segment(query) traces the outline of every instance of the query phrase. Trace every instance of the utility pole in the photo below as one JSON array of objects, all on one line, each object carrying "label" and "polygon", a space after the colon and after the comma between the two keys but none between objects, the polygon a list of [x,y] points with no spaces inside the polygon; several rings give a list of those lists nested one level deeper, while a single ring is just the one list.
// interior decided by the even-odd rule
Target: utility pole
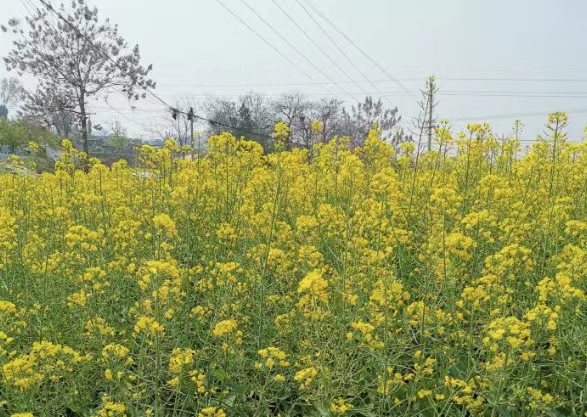
[{"label": "utility pole", "polygon": [[191,145],[190,143],[192,150],[194,147],[194,112],[193,107],[190,107],[190,109],[188,113],[188,120],[190,121],[191,137]]},{"label": "utility pole", "polygon": [[426,91],[421,93],[426,96],[427,107],[428,113],[426,116],[426,121],[425,125],[427,129],[428,137],[428,141],[427,150],[431,152],[432,146],[432,138],[434,129],[436,126],[436,120],[434,115],[436,107],[439,104],[435,100],[436,93],[438,92],[438,88],[436,85],[436,78],[432,76],[427,79],[426,84]]},{"label": "utility pole", "polygon": [[523,125],[521,121],[519,120],[515,120],[514,123],[513,128],[514,138],[517,142],[520,138],[522,133],[523,127]]},{"label": "utility pole", "polygon": [[181,144],[181,133],[180,120],[181,114],[178,114],[177,121],[177,129],[178,137],[177,141],[180,146]]}]

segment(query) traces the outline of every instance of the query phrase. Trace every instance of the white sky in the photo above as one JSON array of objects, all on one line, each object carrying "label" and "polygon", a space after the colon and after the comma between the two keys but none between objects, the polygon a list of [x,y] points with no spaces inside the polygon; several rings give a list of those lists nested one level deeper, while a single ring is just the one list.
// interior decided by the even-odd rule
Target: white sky
[{"label": "white sky", "polygon": [[[99,8],[100,16],[120,25],[121,33],[131,45],[140,44],[144,64],[154,64],[152,78],[159,84],[155,92],[171,104],[190,96],[195,102],[207,95],[237,95],[252,90],[268,96],[298,90],[313,98],[332,92],[350,104],[349,95],[357,101],[364,99],[366,93],[376,96],[383,92],[388,106],[397,106],[406,123],[417,114],[418,90],[428,75],[438,76],[440,90],[438,116],[451,120],[457,129],[467,121],[489,121],[498,133],[508,133],[515,118],[521,118],[526,126],[525,139],[532,139],[541,132],[548,113],[554,111],[569,111],[571,140],[581,140],[587,119],[587,27],[584,23],[587,7],[586,0],[403,0],[299,0],[306,5],[308,1],[325,14],[372,58],[387,70],[385,74],[363,56],[344,38],[324,25],[334,39],[366,77],[378,86],[377,92],[339,52],[304,11],[297,0],[220,0],[297,65],[292,66],[233,16],[215,0],[176,0],[158,1],[132,0],[88,0]],[[113,94],[108,103],[93,103],[94,122],[108,125],[110,121],[119,120],[134,137],[155,138],[154,130],[164,130],[169,118],[154,99],[137,103],[133,112],[119,94]],[[2,0],[0,20],[3,24],[11,17],[24,17],[33,6],[41,6],[39,0]],[[246,7],[245,1],[313,62],[312,67],[276,35]],[[0,32],[0,57],[11,49],[12,36]],[[300,31],[279,8],[276,3],[289,13],[304,32]],[[338,66],[329,61],[308,37],[321,46]],[[400,80],[410,93],[406,94],[387,74]],[[0,65],[0,78],[7,75],[5,67]],[[325,84],[334,81],[342,84]]]}]

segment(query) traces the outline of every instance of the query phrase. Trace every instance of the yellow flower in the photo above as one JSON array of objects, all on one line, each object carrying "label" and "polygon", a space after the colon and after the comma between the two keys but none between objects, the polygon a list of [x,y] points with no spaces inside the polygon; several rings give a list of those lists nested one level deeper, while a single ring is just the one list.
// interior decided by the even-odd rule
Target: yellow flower
[{"label": "yellow flower", "polygon": [[215,407],[208,407],[203,409],[202,409],[200,413],[199,412],[198,417],[226,417],[226,414],[223,409]]},{"label": "yellow flower", "polygon": [[290,130],[286,123],[280,122],[278,122],[275,126],[274,128],[274,132],[273,137],[277,140],[287,141],[289,137],[290,134]]},{"label": "yellow flower", "polygon": [[145,316],[140,316],[136,323],[134,327],[134,334],[135,336],[142,333],[152,336],[162,334],[165,330],[164,326],[158,323],[154,318]]},{"label": "yellow flower", "polygon": [[342,398],[338,398],[338,399],[331,403],[330,406],[330,411],[335,414],[343,414],[353,409],[353,405],[349,402]]},{"label": "yellow flower", "polygon": [[317,120],[316,120],[312,122],[311,127],[312,134],[315,136],[321,135],[323,133],[324,127],[323,123]]},{"label": "yellow flower", "polygon": [[164,236],[168,238],[172,238],[177,235],[177,231],[175,223],[167,214],[159,214],[153,218],[153,222],[156,228],[161,231]]},{"label": "yellow flower", "polygon": [[102,398],[102,405],[100,409],[96,415],[96,417],[115,417],[113,416],[122,417],[126,417],[126,406],[120,403],[116,403],[110,400],[110,399],[106,394]]},{"label": "yellow flower", "polygon": [[300,282],[298,286],[298,293],[303,293],[305,292],[317,297],[322,300],[326,300],[326,290],[328,286],[328,282],[322,277],[322,273],[318,270],[315,270],[305,275],[305,276]]},{"label": "yellow flower", "polygon": [[194,356],[196,355],[196,351],[192,349],[175,348],[173,351],[169,360],[169,364],[168,368],[171,373],[176,375],[181,373],[184,368],[194,363]]},{"label": "yellow flower", "polygon": [[228,320],[224,320],[217,323],[214,327],[213,332],[212,332],[214,336],[219,338],[231,333],[236,329],[238,325],[236,321],[237,320],[230,319]]},{"label": "yellow flower", "polygon": [[317,369],[314,367],[309,367],[311,368],[306,368],[299,371],[295,374],[294,379],[295,382],[298,382],[300,389],[303,390],[309,386],[318,373]]}]

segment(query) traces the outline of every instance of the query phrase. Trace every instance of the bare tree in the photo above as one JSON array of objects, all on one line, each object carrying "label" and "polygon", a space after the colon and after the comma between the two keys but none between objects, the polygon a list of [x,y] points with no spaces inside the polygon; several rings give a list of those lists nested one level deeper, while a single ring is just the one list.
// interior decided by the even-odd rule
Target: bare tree
[{"label": "bare tree", "polygon": [[211,97],[206,100],[203,105],[203,110],[207,118],[219,123],[210,122],[209,127],[210,134],[218,134],[227,130],[226,126],[231,126],[236,125],[238,118],[238,108],[236,103],[230,100]]},{"label": "bare tree", "polygon": [[311,147],[309,140],[311,136],[307,134],[311,128],[310,111],[312,107],[312,103],[306,99],[304,95],[298,92],[285,94],[272,102],[272,108],[276,121],[281,121],[287,124],[290,128],[290,141],[287,143],[292,146],[301,146],[307,148]]},{"label": "bare tree", "polygon": [[[166,112],[162,114],[160,128],[157,128],[151,131],[151,133],[160,137],[161,139],[174,138],[180,146],[187,145],[193,146],[192,141],[191,123],[187,115],[180,112],[177,112],[173,118],[173,113]],[[201,113],[204,106],[188,96],[180,100],[176,101],[174,109],[195,109],[195,113]],[[203,122],[195,116],[195,125],[194,130],[196,131],[203,126],[201,126]]]},{"label": "bare tree", "polygon": [[353,146],[361,146],[366,138],[370,130],[376,125],[382,131],[382,139],[391,139],[393,136],[392,128],[399,122],[398,112],[398,108],[389,109],[384,107],[382,100],[374,101],[372,97],[366,97],[365,102],[351,107],[350,113],[345,110],[343,115],[344,123],[344,133],[350,137]]},{"label": "bare tree", "polygon": [[322,123],[322,131],[318,140],[322,142],[326,142],[330,140],[334,137],[340,135],[341,131],[341,117],[344,113],[343,102],[336,99],[322,99],[318,102],[314,103],[310,113],[311,121],[318,121]]},{"label": "bare tree", "polygon": [[[327,142],[337,136],[349,136],[353,147],[362,146],[371,128],[377,125],[382,133],[382,138],[396,144],[406,139],[403,131],[397,125],[400,121],[397,108],[391,109],[385,108],[381,100],[375,101],[370,97],[347,111],[340,100],[323,98],[317,101],[310,101],[297,91],[284,95],[270,102],[258,94],[250,93],[240,97],[238,101],[214,98],[207,101],[204,106],[204,112],[208,118],[219,123],[210,122],[210,131],[215,134],[228,129],[237,136],[244,136],[260,142],[267,151],[273,149],[266,139],[270,134],[276,122],[285,122],[290,129],[289,148],[299,146],[309,149],[317,142]],[[314,131],[312,127],[313,122],[319,122],[320,130]]]},{"label": "bare tree", "polygon": [[47,10],[37,9],[32,17],[26,17],[27,32],[15,18],[7,22],[13,33],[19,35],[19,40],[14,41],[14,47],[4,59],[8,70],[15,70],[20,73],[29,72],[41,81],[44,94],[50,96],[64,91],[75,96],[75,109],[62,109],[77,115],[80,121],[84,152],[89,153],[87,119],[87,107],[89,98],[103,94],[114,89],[121,88],[128,98],[137,100],[146,96],[145,88],[154,88],[155,84],[147,77],[152,67],[143,68],[140,64],[140,55],[138,45],[129,52],[127,42],[118,34],[118,26],[111,24],[108,19],[99,22],[97,8],[90,8],[84,0],[74,0],[68,10],[62,4],[58,12],[68,21],[58,20],[57,26]]},{"label": "bare tree", "polygon": [[55,128],[58,134],[64,138],[70,138],[71,133],[80,123],[80,116],[76,110],[77,106],[77,99],[74,92],[71,89],[61,88],[52,84],[46,86],[42,81],[34,93],[26,95],[25,103],[21,112],[21,119],[49,128]]},{"label": "bare tree", "polygon": [[7,106],[15,104],[19,102],[24,98],[25,98],[26,92],[19,80],[15,77],[8,78],[3,78],[0,82],[0,106]]},{"label": "bare tree", "polygon": [[210,98],[203,105],[203,110],[206,116],[210,120],[209,129],[210,133],[215,134],[225,131],[229,131],[234,135],[238,137],[243,136],[250,140],[254,140],[260,143],[266,151],[272,150],[272,143],[271,135],[274,124],[276,120],[271,107],[271,103],[262,96],[252,92],[240,96],[237,102],[228,99]]},{"label": "bare tree", "polygon": [[276,119],[270,102],[263,96],[254,92],[249,92],[239,97],[239,103],[246,106],[249,110],[252,119],[255,122],[258,132],[270,136],[273,130]]},{"label": "bare tree", "polygon": [[301,115],[306,113],[310,106],[310,104],[304,96],[304,95],[298,92],[292,92],[294,93],[284,94],[279,98],[272,102],[273,111],[277,119],[285,123],[289,126],[292,126],[299,117]]}]

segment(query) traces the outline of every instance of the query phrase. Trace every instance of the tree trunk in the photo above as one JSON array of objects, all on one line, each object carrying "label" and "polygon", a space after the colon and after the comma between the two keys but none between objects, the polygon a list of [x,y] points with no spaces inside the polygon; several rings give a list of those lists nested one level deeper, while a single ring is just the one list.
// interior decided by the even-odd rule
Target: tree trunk
[{"label": "tree trunk", "polygon": [[87,126],[87,118],[85,106],[85,92],[82,90],[80,94],[79,102],[80,108],[81,126],[82,132],[83,150],[89,158],[89,142]]},{"label": "tree trunk", "polygon": [[81,121],[82,138],[83,146],[83,151],[86,155],[86,159],[82,162],[83,166],[83,169],[86,173],[89,172],[89,142],[88,133],[87,118],[85,104],[85,91],[81,90],[79,98],[80,113]]}]

